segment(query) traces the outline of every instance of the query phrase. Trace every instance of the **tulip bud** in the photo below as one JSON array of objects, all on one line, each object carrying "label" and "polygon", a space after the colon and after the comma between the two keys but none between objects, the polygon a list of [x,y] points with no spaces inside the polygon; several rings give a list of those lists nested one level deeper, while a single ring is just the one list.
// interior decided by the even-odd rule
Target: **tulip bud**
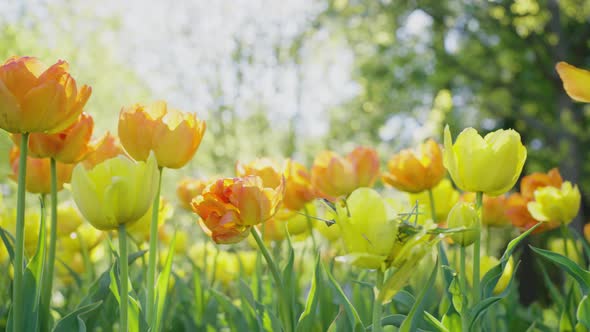
[{"label": "tulip bud", "polygon": [[530,213],[536,220],[545,222],[552,221],[556,221],[565,224],[570,223],[577,215],[580,207],[581,199],[581,195],[578,187],[567,181],[562,184],[561,188],[549,187],[538,188],[534,193],[535,201],[529,202],[527,206]]},{"label": "tulip bud", "polygon": [[464,247],[468,246],[475,242],[475,241],[478,236],[478,230],[474,228],[477,227],[478,217],[477,211],[473,207],[471,204],[463,202],[458,202],[450,211],[447,219],[448,227],[451,228],[456,228],[463,227],[467,230],[457,232],[450,235],[450,237],[454,242],[459,244]]}]

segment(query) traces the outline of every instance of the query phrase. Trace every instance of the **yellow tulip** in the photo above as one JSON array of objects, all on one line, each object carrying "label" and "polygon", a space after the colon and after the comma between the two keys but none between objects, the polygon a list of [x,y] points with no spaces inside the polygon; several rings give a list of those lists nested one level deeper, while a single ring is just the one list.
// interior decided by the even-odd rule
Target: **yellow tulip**
[{"label": "yellow tulip", "polygon": [[397,234],[399,224],[396,213],[390,205],[375,190],[368,188],[359,188],[351,193],[346,202],[346,207],[338,203],[337,208],[336,223],[340,228],[343,241],[348,254],[340,259],[360,267],[372,269],[385,268],[387,260],[392,251]]},{"label": "yellow tulip", "polygon": [[556,69],[561,79],[562,79],[564,88],[568,95],[573,99],[580,102],[590,103],[590,71],[578,68],[565,62],[560,62],[556,65]]},{"label": "yellow tulip", "polygon": [[582,253],[582,243],[579,242],[572,239],[566,239],[567,250],[564,250],[564,242],[563,238],[559,237],[552,237],[549,241],[547,246],[549,250],[559,254],[567,257],[578,264],[583,265],[583,257],[580,256],[580,253]]},{"label": "yellow tulip", "polygon": [[82,111],[91,94],[91,88],[85,85],[78,89],[75,81],[69,73],[69,67],[67,62],[61,60],[48,68],[37,59],[32,57],[10,57],[0,68],[0,128],[12,133],[34,133],[38,132],[57,133],[67,128],[74,123]]},{"label": "yellow tulip", "polygon": [[260,158],[248,163],[244,163],[238,162],[236,165],[236,174],[238,177],[242,177],[250,175],[255,175],[261,178],[262,182],[265,187],[273,188],[277,187],[281,183],[282,171],[281,167],[278,163],[271,159],[267,158]]},{"label": "yellow tulip", "polygon": [[453,180],[458,187],[464,191],[475,192],[482,192],[491,196],[497,196],[507,192],[514,186],[522,170],[527,154],[526,148],[521,142],[520,135],[515,130],[498,130],[490,133],[482,138],[474,128],[468,128],[462,131],[453,145],[449,128],[446,125],[444,135],[444,148],[443,161]]},{"label": "yellow tulip", "polygon": [[75,231],[84,221],[78,210],[76,208],[70,200],[69,202],[65,202],[58,205],[58,216],[59,224],[57,228],[57,237],[66,236]]},{"label": "yellow tulip", "polygon": [[176,169],[182,167],[191,160],[199,146],[206,129],[205,122],[198,119],[195,113],[182,112],[168,107],[165,101],[157,101],[148,106],[137,104],[122,109],[119,118],[118,131],[121,142],[127,152],[136,160],[147,160],[150,150],[154,151],[159,167],[164,167]]},{"label": "yellow tulip", "polygon": [[534,193],[535,201],[529,202],[527,206],[530,213],[535,220],[546,222],[555,221],[564,224],[570,223],[577,215],[580,207],[581,199],[581,195],[577,185],[572,185],[570,181],[566,181],[561,185],[561,189],[549,186],[537,189]]},{"label": "yellow tulip", "polygon": [[116,230],[120,224],[128,224],[139,220],[148,210],[154,198],[158,182],[158,172],[156,160],[152,153],[146,162],[137,162],[122,156],[107,160],[87,171],[83,165],[78,164],[74,170],[72,178],[72,195],[80,211],[93,226],[101,230]]},{"label": "yellow tulip", "polygon": [[477,227],[478,215],[471,203],[459,202],[450,210],[447,220],[447,224],[449,228],[455,228],[464,227],[467,229],[461,232],[453,233],[449,236],[453,241],[465,247],[470,245],[475,241],[478,236],[478,230],[473,228]]},{"label": "yellow tulip", "polygon": [[188,210],[191,210],[191,204],[192,200],[201,194],[205,188],[209,184],[208,180],[195,179],[189,178],[184,178],[178,183],[176,192],[179,199],[182,207]]}]

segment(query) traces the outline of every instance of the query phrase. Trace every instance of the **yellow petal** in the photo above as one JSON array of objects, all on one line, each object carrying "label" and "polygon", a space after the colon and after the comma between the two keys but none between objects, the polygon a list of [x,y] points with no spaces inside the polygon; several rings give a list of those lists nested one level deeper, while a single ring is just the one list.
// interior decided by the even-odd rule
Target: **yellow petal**
[{"label": "yellow petal", "polygon": [[578,68],[565,62],[560,62],[556,65],[556,69],[561,79],[562,79],[564,88],[569,96],[576,101],[590,103],[590,71]]}]

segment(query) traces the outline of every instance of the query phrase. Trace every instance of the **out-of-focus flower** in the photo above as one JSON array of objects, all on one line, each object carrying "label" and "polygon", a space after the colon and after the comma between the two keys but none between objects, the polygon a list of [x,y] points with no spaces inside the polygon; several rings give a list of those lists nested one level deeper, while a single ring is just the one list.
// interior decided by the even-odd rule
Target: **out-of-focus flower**
[{"label": "out-of-focus flower", "polygon": [[219,280],[225,286],[239,279],[239,275],[250,275],[254,272],[257,255],[255,251],[242,251],[235,253],[219,250],[210,243],[199,243],[189,248],[188,255],[195,265],[200,269],[202,273],[206,273],[207,280]]},{"label": "out-of-focus flower", "polygon": [[282,175],[282,171],[280,165],[272,159],[266,158],[259,158],[249,163],[245,163],[237,162],[235,169],[237,177],[242,177],[250,175],[254,175],[260,177],[264,186],[271,188],[276,188],[281,182]]},{"label": "out-of-focus flower", "polygon": [[58,235],[57,244],[59,250],[68,251],[76,251],[81,252],[84,245],[88,251],[90,251],[95,248],[104,238],[106,234],[98,230],[87,223],[84,223],[73,231],[67,234],[63,233]]},{"label": "out-of-focus flower", "polygon": [[200,179],[184,178],[178,183],[176,192],[179,199],[182,207],[188,210],[192,210],[191,205],[192,200],[201,194],[205,188],[209,184],[209,180]]},{"label": "out-of-focus flower", "polygon": [[129,155],[136,160],[147,160],[150,150],[154,151],[159,167],[164,167],[176,169],[182,167],[191,160],[199,146],[206,129],[205,122],[197,118],[195,113],[182,112],[175,109],[169,109],[165,101],[157,101],[148,106],[137,104],[122,109],[119,117],[118,132],[122,144]]},{"label": "out-of-focus flower", "polygon": [[497,196],[507,192],[514,186],[522,170],[527,154],[526,148],[521,142],[520,134],[513,130],[498,130],[490,133],[482,138],[474,128],[468,128],[462,131],[454,144],[448,127],[446,125],[444,135],[444,146],[443,161],[455,184],[464,191],[475,192],[482,192],[490,196]]},{"label": "out-of-focus flower", "polygon": [[206,187],[202,194],[192,201],[192,210],[199,215],[214,241],[218,243],[235,243],[241,241],[247,236],[251,226],[267,221],[276,214],[284,194],[284,181],[276,188],[264,187],[262,179],[254,175],[238,178],[228,178],[220,179]]},{"label": "out-of-focus flower", "polygon": [[[506,195],[502,195],[495,197],[491,197],[487,195],[483,195],[483,209],[482,224],[487,226],[498,227],[503,227],[511,224],[510,220],[506,214],[507,206],[508,199]],[[469,192],[465,193],[461,196],[461,200],[468,202],[475,203],[475,193]]]},{"label": "out-of-focus flower", "polygon": [[362,187],[371,187],[377,179],[379,174],[379,159],[377,153],[374,149],[363,147],[358,147],[344,158],[331,151],[324,151],[317,155],[314,161],[311,172],[311,181],[318,194],[328,199],[334,200],[338,197],[347,195],[351,193],[356,189]]},{"label": "out-of-focus flower", "polygon": [[[455,190],[450,180],[446,179],[442,179],[432,190],[434,201],[436,217],[435,223],[446,222],[448,214],[460,197],[459,192]],[[420,211],[427,211],[427,215],[432,219],[431,212],[429,192],[425,191],[418,194],[409,194],[409,200],[411,205],[417,201],[420,205]]]},{"label": "out-of-focus flower", "polygon": [[586,241],[590,242],[590,223],[586,223],[584,226],[583,233],[586,240]]},{"label": "out-of-focus flower", "polygon": [[557,188],[550,186],[539,188],[534,192],[535,201],[529,202],[527,206],[530,213],[536,220],[545,222],[550,221],[557,221],[563,224],[568,224],[575,218],[579,211],[581,200],[581,195],[577,186],[568,181],[562,184],[561,188]]},{"label": "out-of-focus flower", "polygon": [[84,166],[88,169],[92,168],[95,166],[108,159],[110,159],[120,155],[126,155],[126,154],[117,137],[112,135],[110,132],[108,132],[100,138],[92,142],[91,143],[90,153],[87,154],[85,158],[82,162]]},{"label": "out-of-focus flower", "polygon": [[590,103],[590,71],[578,68],[565,62],[560,62],[556,65],[556,69],[563,83],[564,88],[568,95],[573,99],[580,102]]},{"label": "out-of-focus flower", "polygon": [[[153,205],[150,205],[148,210],[140,219],[133,223],[128,226],[126,230],[130,237],[139,244],[144,242],[148,242],[150,238],[150,228],[152,215]],[[162,197],[160,197],[159,211],[158,216],[158,228],[160,228],[163,223],[173,215],[173,208],[171,204],[166,200]]]},{"label": "out-of-focus flower", "polygon": [[303,208],[308,202],[312,201],[315,197],[314,191],[311,182],[311,176],[305,166],[293,160],[289,159],[286,162],[284,173],[286,184],[284,203],[284,207],[293,211],[297,211]]},{"label": "out-of-focus flower", "polygon": [[12,133],[27,133],[44,132],[55,133],[66,129],[76,121],[91,94],[91,88],[85,85],[78,89],[76,82],[69,73],[69,67],[67,62],[61,60],[48,68],[37,59],[33,57],[10,57],[0,68],[0,128]]},{"label": "out-of-focus flower", "polygon": [[[37,158],[27,157],[26,186],[26,191],[33,193],[50,193],[51,186],[50,165],[50,160],[46,158]],[[63,189],[63,184],[70,182],[74,165],[57,162],[57,191]],[[18,174],[20,151],[17,146],[13,146],[12,150],[10,151],[9,160],[13,172],[10,176],[13,180],[17,181]]]},{"label": "out-of-focus flower", "polygon": [[57,256],[59,260],[56,264],[56,274],[59,278],[60,282],[66,285],[72,284],[75,280],[74,276],[72,272],[74,272],[79,275],[83,274],[85,271],[84,259],[82,253],[78,251],[70,251],[65,250],[57,252]]},{"label": "out-of-focus flower", "polygon": [[[514,264],[513,259],[514,258],[510,257],[507,263],[501,276],[493,290],[493,294],[499,294],[507,288],[514,272]],[[483,278],[487,272],[500,263],[500,262],[496,257],[490,256],[480,256],[480,276],[483,280]],[[472,285],[473,277],[471,273],[467,273],[466,276],[468,281],[470,285]],[[473,263],[469,260],[466,265],[467,270],[470,271],[473,269]]]},{"label": "out-of-focus flower", "polygon": [[392,186],[401,191],[412,193],[418,193],[435,187],[443,178],[445,174],[445,169],[442,162],[442,153],[438,144],[434,140],[430,139],[421,145],[418,151],[410,149],[402,150],[391,158],[387,165],[388,171],[382,175],[383,182]]},{"label": "out-of-focus flower", "polygon": [[158,171],[155,157],[151,154],[146,162],[135,162],[126,157],[121,156],[107,160],[89,170],[80,164],[74,169],[72,180],[72,195],[80,211],[93,226],[101,230],[116,230],[120,224],[127,224],[137,221],[147,212],[153,201],[156,192],[158,181]]},{"label": "out-of-focus flower", "polygon": [[567,257],[573,261],[579,264],[583,264],[583,257],[579,256],[582,251],[582,244],[579,242],[572,239],[566,239],[567,252],[564,248],[564,239],[561,237],[552,237],[548,243],[548,249],[554,252]]},{"label": "out-of-focus flower", "polygon": [[[86,113],[82,113],[77,120],[71,126],[60,132],[52,134],[38,133],[31,133],[29,137],[28,150],[31,157],[40,158],[53,158],[60,162],[71,164],[81,161],[90,151],[89,143],[91,138],[94,126],[94,122],[92,117]],[[20,148],[21,134],[13,134],[13,140]]]},{"label": "out-of-focus flower", "polygon": [[[534,201],[534,193],[537,189],[549,186],[559,188],[561,187],[563,181],[556,167],[547,173],[533,173],[522,178],[520,185],[521,193],[515,193],[510,195],[506,203],[506,214],[514,226],[524,231],[527,230],[539,222],[530,213],[527,206],[528,203]],[[558,227],[560,223],[556,221],[551,221],[543,223],[532,232],[535,234],[541,233]]]},{"label": "out-of-focus flower", "polygon": [[79,212],[70,200],[69,202],[64,202],[58,205],[58,211],[57,209],[59,224],[57,230],[57,236],[59,237],[68,235],[76,230],[84,221],[82,217]]},{"label": "out-of-focus flower", "polygon": [[[32,257],[36,251],[38,242],[40,226],[40,215],[37,209],[28,209],[25,215],[24,244],[26,257]],[[7,213],[3,213],[2,217],[0,220],[0,226],[14,237],[16,233],[16,210],[11,209]],[[1,251],[6,249],[1,239],[0,242]]]},{"label": "out-of-focus flower", "polygon": [[478,217],[477,211],[476,211],[471,203],[459,202],[450,210],[447,220],[447,224],[449,228],[456,228],[463,227],[467,229],[464,231],[450,234],[449,237],[455,242],[465,247],[470,245],[475,241],[478,236],[478,230],[474,228],[477,227]]}]

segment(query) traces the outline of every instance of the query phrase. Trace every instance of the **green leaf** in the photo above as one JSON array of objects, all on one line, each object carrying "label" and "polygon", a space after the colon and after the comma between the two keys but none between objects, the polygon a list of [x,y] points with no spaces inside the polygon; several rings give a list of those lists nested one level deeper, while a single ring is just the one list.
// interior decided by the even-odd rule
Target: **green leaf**
[{"label": "green leaf", "polygon": [[11,262],[15,261],[14,260],[14,237],[7,231],[4,228],[0,227],[0,236],[9,255]]},{"label": "green leaf", "polygon": [[461,331],[462,327],[462,324],[460,315],[456,313],[451,313],[453,314],[447,314],[443,316],[442,323],[448,331]]},{"label": "green leaf", "polygon": [[574,262],[568,258],[564,256],[551,251],[537,248],[530,246],[533,251],[538,254],[557,265],[575,279],[578,283],[584,295],[587,295],[590,290],[590,272],[583,269]]},{"label": "green leaf", "polygon": [[426,294],[433,286],[436,280],[438,269],[438,257],[437,261],[431,273],[426,285],[422,288],[410,312],[402,324],[400,328],[400,332],[406,332],[415,331],[417,327],[418,320],[422,315],[417,314],[423,310],[424,305],[423,300]]},{"label": "green leaf", "polygon": [[394,326],[398,327],[402,325],[403,321],[405,320],[407,316],[406,315],[396,314],[392,314],[394,315],[389,315],[382,318],[381,322],[382,326]]},{"label": "green leaf", "polygon": [[431,324],[431,326],[437,329],[437,331],[442,332],[449,332],[449,330],[439,321],[433,316],[429,313],[425,311],[424,313],[425,319],[425,320]]},{"label": "green leaf", "polygon": [[392,299],[392,303],[393,302],[402,306],[404,308],[400,308],[406,311],[410,311],[415,302],[415,298],[412,294],[405,290],[399,290]]},{"label": "green leaf", "polygon": [[86,332],[87,328],[85,322],[89,315],[91,313],[102,305],[102,301],[98,301],[78,308],[74,311],[65,316],[57,322],[53,332],[70,332],[75,331],[82,332]]},{"label": "green leaf", "polygon": [[218,302],[222,310],[221,311],[225,313],[228,322],[232,331],[249,331],[251,330],[244,315],[240,309],[234,305],[230,299],[225,295],[214,289],[211,289],[211,293]]},{"label": "green leaf", "polygon": [[321,262],[319,252],[317,253],[314,271],[308,296],[306,301],[305,308],[299,318],[298,322],[296,326],[296,332],[302,332],[313,331],[318,324],[320,320],[317,316],[318,297],[317,290],[318,285],[320,285],[321,281],[321,268],[320,264]]},{"label": "green leaf", "polygon": [[498,281],[502,275],[508,261],[519,243],[530,234],[538,227],[543,223],[538,223],[517,237],[511,240],[508,245],[500,260],[500,263],[488,271],[483,277],[481,282],[481,286],[483,291],[483,299],[493,296],[493,291],[496,286]]},{"label": "green leaf", "polygon": [[461,290],[460,283],[458,277],[455,276],[452,281],[450,285],[448,290],[451,295],[453,306],[457,312],[462,312],[463,300],[464,295],[469,291],[467,290]]},{"label": "green leaf", "polygon": [[[297,275],[294,270],[294,262],[295,256],[290,237],[287,230],[285,229],[287,233],[288,255],[287,263],[283,269],[282,273],[283,289],[278,291],[283,293],[280,295],[287,299],[289,308],[288,308],[290,315],[290,319],[289,319],[291,326],[289,330],[292,330],[294,326],[297,319],[296,308],[296,301],[298,297],[297,290],[297,281],[296,277]],[[280,302],[279,305],[283,305]],[[286,225],[283,226],[286,228]]]},{"label": "green leaf", "polygon": [[[356,310],[352,304],[349,300],[339,284],[335,279],[332,274],[328,269],[322,268],[327,276],[330,286],[335,290],[335,294],[341,305],[342,305],[348,319],[348,322],[353,330],[354,331],[364,331],[365,328]],[[320,265],[323,267],[323,264]]]},{"label": "green leaf", "polygon": [[575,331],[575,323],[574,318],[572,312],[573,290],[573,284],[569,291],[566,300],[565,305],[562,309],[559,325],[559,330],[564,332],[569,331]]},{"label": "green leaf", "polygon": [[585,295],[580,302],[577,309],[576,316],[579,323],[580,323],[588,329],[590,330],[590,300],[588,300],[588,295]]},{"label": "green leaf", "polygon": [[169,285],[170,276],[172,263],[175,251],[176,233],[175,233],[172,240],[170,244],[169,251],[164,268],[158,277],[156,285],[156,314],[151,323],[152,331],[159,332],[161,328],[162,317],[164,312],[164,306],[166,302]]},{"label": "green leaf", "polygon": [[[143,317],[140,313],[140,307],[138,302],[132,297],[130,292],[127,297],[129,302],[128,305],[128,326],[129,332],[142,332],[148,329],[147,323]],[[119,279],[119,274],[114,271],[118,270],[119,261],[117,258],[117,261],[112,267],[110,271],[110,289],[117,302],[120,303],[121,299],[119,291],[120,287],[120,283],[124,281]],[[132,291],[133,287],[130,287],[128,289]],[[127,280],[123,282],[131,283]]]}]

